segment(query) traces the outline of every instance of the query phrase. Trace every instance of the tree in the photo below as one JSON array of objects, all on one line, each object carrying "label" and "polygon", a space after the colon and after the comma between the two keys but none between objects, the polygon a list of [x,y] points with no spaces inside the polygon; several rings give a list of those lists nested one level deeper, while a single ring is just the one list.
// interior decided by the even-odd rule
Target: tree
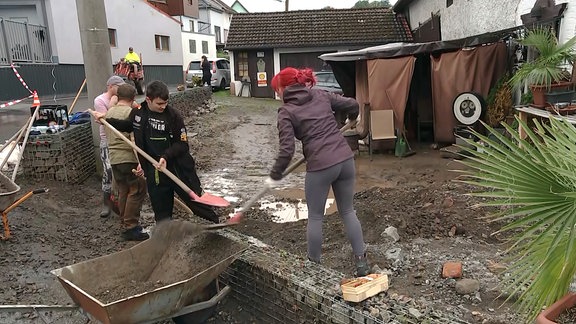
[{"label": "tree", "polygon": [[374,1],[364,0],[360,0],[356,2],[352,8],[371,8],[382,7],[389,8],[392,6],[391,5],[388,0],[383,0],[377,1],[379,0]]}]

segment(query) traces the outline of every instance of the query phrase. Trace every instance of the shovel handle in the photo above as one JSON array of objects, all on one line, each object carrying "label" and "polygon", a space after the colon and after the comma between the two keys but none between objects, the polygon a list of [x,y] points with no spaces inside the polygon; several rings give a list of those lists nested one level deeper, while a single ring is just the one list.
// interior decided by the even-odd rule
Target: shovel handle
[{"label": "shovel handle", "polygon": [[[269,188],[268,186],[264,186],[261,190],[256,193],[252,198],[242,205],[238,213],[243,213],[254,205],[254,203],[262,197],[268,192]],[[305,157],[302,157],[292,164],[282,173],[282,179],[291,173],[302,164],[305,162]],[[340,130],[341,133],[351,128],[356,125],[356,120],[351,121],[342,127]]]},{"label": "shovel handle", "polygon": [[[108,128],[112,131],[120,138],[128,144],[141,155],[147,160],[155,166],[159,163],[157,161],[140,148],[123,134],[107,122],[104,118],[100,118],[99,121]],[[186,184],[179,179],[170,171],[164,167],[161,167],[159,170],[165,174],[181,188],[188,194],[192,194],[193,192]],[[198,196],[194,194],[194,198]]]}]

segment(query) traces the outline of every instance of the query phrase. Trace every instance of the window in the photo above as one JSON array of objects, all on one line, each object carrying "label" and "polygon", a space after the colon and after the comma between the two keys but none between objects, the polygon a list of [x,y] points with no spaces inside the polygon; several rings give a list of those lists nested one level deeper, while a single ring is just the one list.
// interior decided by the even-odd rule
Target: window
[{"label": "window", "polygon": [[111,47],[117,47],[117,38],[116,29],[110,29],[109,27],[108,31],[109,41]]},{"label": "window", "polygon": [[192,53],[196,53],[196,41],[194,40],[189,40],[189,52]]},{"label": "window", "polygon": [[238,70],[238,76],[241,78],[245,76],[248,76],[248,53],[246,52],[239,52],[237,56],[237,61],[238,67],[237,72]]},{"label": "window", "polygon": [[194,20],[193,22],[193,20],[189,20],[189,28],[190,32],[195,32]]},{"label": "window", "polygon": [[155,42],[156,50],[163,51],[169,51],[170,49],[170,38],[169,36],[159,35],[155,35]]},{"label": "window", "polygon": [[446,0],[446,7],[448,7],[452,5],[453,4],[453,0]]},{"label": "window", "polygon": [[230,30],[224,29],[224,32],[223,43],[226,43],[229,31]]},{"label": "window", "polygon": [[221,30],[219,26],[214,26],[216,42],[218,43],[222,43]]},{"label": "window", "polygon": [[209,50],[208,52],[208,41],[202,41],[202,53],[204,54],[208,54]]}]

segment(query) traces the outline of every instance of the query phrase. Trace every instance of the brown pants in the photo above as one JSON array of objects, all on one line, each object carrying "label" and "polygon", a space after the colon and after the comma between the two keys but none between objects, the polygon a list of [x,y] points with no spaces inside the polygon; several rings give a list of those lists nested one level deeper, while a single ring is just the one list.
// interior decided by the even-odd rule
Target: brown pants
[{"label": "brown pants", "polygon": [[132,173],[132,169],[137,169],[137,163],[122,163],[120,164],[112,165],[112,171],[115,182],[117,186],[119,195],[118,200],[122,225],[125,230],[131,229],[139,225],[140,214],[140,210],[147,193],[145,179]]}]

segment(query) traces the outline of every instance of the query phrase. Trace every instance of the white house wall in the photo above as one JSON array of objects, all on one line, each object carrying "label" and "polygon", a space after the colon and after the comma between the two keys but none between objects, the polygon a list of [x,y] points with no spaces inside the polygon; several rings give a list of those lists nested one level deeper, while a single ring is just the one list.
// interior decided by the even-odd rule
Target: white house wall
[{"label": "white house wall", "polygon": [[[137,53],[142,54],[142,59],[145,65],[181,65],[183,61],[182,54],[181,28],[179,22],[153,8],[143,0],[105,0],[106,12],[108,27],[116,30],[117,47],[111,47],[112,62],[116,62],[127,53],[128,47],[132,46]],[[75,0],[46,0],[46,7],[54,55],[58,55],[58,62],[62,64],[83,64],[83,60],[76,4]],[[161,35],[170,37],[170,51],[157,51],[155,45],[155,35]]]},{"label": "white house wall", "polygon": [[225,36],[224,29],[229,30],[231,17],[229,14],[222,12],[223,13],[212,11],[211,12],[211,21],[212,27],[210,32],[215,33],[215,29],[214,27],[216,26],[220,27],[220,36],[223,44],[224,42],[225,44]]},{"label": "white house wall", "polygon": [[[186,72],[189,62],[193,60],[200,60],[202,55],[205,55],[209,58],[216,58],[216,48],[215,39],[213,35],[201,34],[199,33],[181,32],[182,38],[183,59],[182,63],[183,69]],[[189,40],[196,40],[196,53],[191,53],[189,46]],[[204,54],[202,51],[202,41],[208,41],[208,53]]]},{"label": "white house wall", "polygon": [[516,26],[516,11],[519,0],[510,1],[492,0],[472,1],[468,0],[464,1],[460,0],[456,0],[450,7],[441,10],[441,34],[442,40],[452,40],[514,27]]}]

